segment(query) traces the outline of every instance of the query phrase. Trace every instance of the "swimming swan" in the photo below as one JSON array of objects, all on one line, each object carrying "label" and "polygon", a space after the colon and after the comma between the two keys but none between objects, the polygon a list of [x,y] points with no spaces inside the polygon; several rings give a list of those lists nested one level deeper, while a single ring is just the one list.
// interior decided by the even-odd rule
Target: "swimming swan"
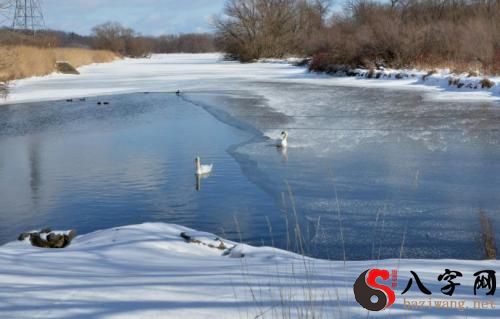
[{"label": "swimming swan", "polygon": [[200,157],[196,157],[195,161],[196,167],[196,175],[203,175],[211,173],[213,166],[213,164],[207,165],[201,165],[201,162]]},{"label": "swimming swan", "polygon": [[288,145],[288,133],[287,131],[283,131],[281,134],[281,140],[278,141],[277,147],[286,148]]}]

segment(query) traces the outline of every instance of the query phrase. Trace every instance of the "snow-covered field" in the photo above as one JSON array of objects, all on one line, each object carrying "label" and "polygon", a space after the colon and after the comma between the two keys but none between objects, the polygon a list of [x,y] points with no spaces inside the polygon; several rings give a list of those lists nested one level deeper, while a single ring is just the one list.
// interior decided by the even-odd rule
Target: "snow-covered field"
[{"label": "snow-covered field", "polygon": [[[63,250],[44,250],[31,247],[27,242],[16,242],[0,247],[0,318],[358,318],[372,316],[396,318],[465,318],[500,317],[500,310],[491,307],[490,301],[498,305],[499,297],[486,297],[482,289],[474,296],[474,273],[481,270],[500,270],[498,261],[416,260],[395,260],[352,262],[314,260],[270,248],[255,248],[239,244],[228,253],[202,244],[186,243],[179,234],[186,231],[205,243],[218,244],[214,235],[200,233],[178,226],[162,224],[145,224],[101,231],[77,237],[71,246]],[[324,86],[382,87],[406,90],[422,90],[428,99],[497,99],[498,91],[486,90],[456,91],[444,87],[445,75],[434,75],[435,83],[429,86],[414,79],[384,80],[334,77],[307,73],[303,68],[277,63],[242,64],[219,61],[221,55],[207,54],[203,55],[169,55],[155,56],[151,59],[124,60],[81,68],[79,76],[58,74],[14,82],[5,104],[120,93],[150,91],[172,92],[178,89],[185,91],[208,91],[240,89],[250,82],[309,84]],[[352,287],[356,279],[363,271],[373,267],[398,271],[397,300],[392,307],[380,313],[369,313],[355,302]],[[447,282],[436,279],[446,269],[462,272],[463,276],[454,280],[461,283],[452,297],[443,295],[440,290]],[[400,295],[411,277],[410,271],[414,271],[432,292],[432,297],[421,293],[415,283],[407,294]],[[263,92],[276,108],[285,109],[287,105],[271,92]],[[404,299],[425,301],[421,307],[408,309]],[[441,301],[456,301],[455,308],[437,308]],[[474,309],[476,299],[486,309]],[[237,244],[223,240],[229,249]]]},{"label": "snow-covered field", "polygon": [[[331,262],[304,258],[287,252],[264,247],[256,248],[221,240],[229,248],[236,246],[230,252],[208,247],[221,245],[214,235],[201,233],[179,226],[163,224],[144,224],[100,231],[76,238],[71,246],[63,250],[44,250],[31,247],[28,242],[16,242],[0,247],[0,318],[250,318],[367,318],[369,313],[359,306],[354,299],[352,286],[359,274],[370,268],[398,269],[399,279],[395,305],[384,311],[370,316],[397,318],[462,318],[499,317],[499,311],[491,308],[489,301],[498,304],[499,297],[473,297],[473,272],[486,269],[498,269],[499,263],[495,261],[452,261],[392,260],[364,262]],[[461,283],[453,297],[442,295],[439,288],[445,284],[437,282],[437,276],[446,269],[462,271],[464,277],[458,279]],[[422,295],[415,284],[406,295],[400,296],[410,277],[410,271],[415,271],[433,296]],[[463,309],[438,309],[436,303],[444,300],[463,301]],[[424,300],[427,307],[411,310],[404,306],[405,299],[410,300]],[[189,244],[179,236],[182,231],[202,242]],[[484,301],[486,309],[473,309],[475,300]],[[433,301],[433,308],[428,308],[429,300]]]}]

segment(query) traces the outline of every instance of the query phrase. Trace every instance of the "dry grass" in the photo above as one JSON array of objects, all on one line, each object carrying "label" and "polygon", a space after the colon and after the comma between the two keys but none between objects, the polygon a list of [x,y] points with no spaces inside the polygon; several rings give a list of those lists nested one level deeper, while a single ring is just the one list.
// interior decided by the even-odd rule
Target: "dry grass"
[{"label": "dry grass", "polygon": [[497,256],[496,251],[496,243],[495,236],[491,220],[488,216],[486,212],[482,210],[480,210],[479,214],[481,230],[481,239],[483,246],[485,254],[486,259],[496,260]]},{"label": "dry grass", "polygon": [[476,77],[480,75],[479,72],[475,71],[469,71],[467,77]]},{"label": "dry grass", "polygon": [[85,65],[95,63],[109,62],[117,58],[117,55],[109,51],[92,50],[73,48],[41,48],[26,46],[2,46],[0,49],[0,82],[4,82],[29,77],[46,75],[56,71],[56,61],[67,61],[76,68]]}]

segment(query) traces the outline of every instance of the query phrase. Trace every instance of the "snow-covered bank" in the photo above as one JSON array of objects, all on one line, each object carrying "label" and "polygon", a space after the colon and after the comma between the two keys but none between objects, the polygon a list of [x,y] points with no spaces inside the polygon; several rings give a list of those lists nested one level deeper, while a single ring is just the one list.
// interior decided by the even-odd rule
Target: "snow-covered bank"
[{"label": "snow-covered bank", "polygon": [[[373,267],[398,270],[399,277],[395,303],[390,309],[369,315],[393,318],[466,318],[499,317],[499,310],[488,308],[489,302],[499,303],[499,297],[473,296],[473,272],[486,269],[499,270],[500,263],[496,261],[416,260],[393,260],[362,262],[333,262],[310,259],[272,248],[238,245],[228,253],[208,246],[218,246],[221,241],[230,248],[237,244],[206,233],[199,233],[185,227],[158,223],[115,228],[77,237],[69,248],[62,250],[47,250],[31,247],[28,242],[13,242],[0,248],[0,318],[246,318],[356,318],[367,317],[368,313],[354,301],[352,286],[358,276],[367,269]],[[444,295],[439,290],[446,282],[439,283],[436,277],[447,269],[462,271],[463,277],[455,280],[461,282],[452,298]],[[452,309],[422,308],[410,309],[403,302],[417,299],[426,301],[457,300],[464,301],[463,309]],[[422,294],[415,285],[403,297],[401,293],[411,276],[410,271],[414,271],[433,294],[429,296]],[[183,231],[203,244],[188,243],[179,236]],[[485,309],[473,309],[474,301],[485,301]]]},{"label": "snow-covered bank", "polygon": [[[430,71],[426,71],[415,69],[395,69],[387,68],[373,69],[351,68],[343,66],[338,66],[327,72],[311,72],[317,75],[325,75],[343,79],[345,81],[338,81],[340,86],[344,84],[362,86],[369,85],[369,81],[353,82],[348,80],[348,78],[353,78],[357,80],[385,80],[389,86],[400,86],[394,83],[395,79],[399,81],[404,80],[403,85],[422,85],[443,90],[442,94],[435,95],[438,99],[448,100],[449,99],[462,99],[467,100],[488,99],[500,96],[500,76],[489,76],[483,75],[478,72],[466,72],[458,74],[453,72],[449,69],[437,69]],[[308,64],[308,59],[294,57],[282,59],[261,59],[256,62],[260,63],[279,64],[283,64],[299,66],[304,66]],[[453,97],[445,92],[454,93],[466,93]]]},{"label": "snow-covered bank", "polygon": [[[465,96],[462,97],[465,99],[473,99],[478,97],[477,93],[494,96],[500,96],[500,77],[490,77],[472,73],[466,73],[454,74],[451,70],[447,69],[434,70],[429,72],[414,69],[412,70],[403,70],[387,69],[375,70],[357,69],[353,71],[355,76],[360,79],[393,80],[412,80],[414,84],[419,84],[442,89],[445,91],[457,93],[470,93]],[[465,94],[460,94],[461,97]],[[445,99],[447,97],[441,97]],[[471,93],[476,93],[471,95]]]}]

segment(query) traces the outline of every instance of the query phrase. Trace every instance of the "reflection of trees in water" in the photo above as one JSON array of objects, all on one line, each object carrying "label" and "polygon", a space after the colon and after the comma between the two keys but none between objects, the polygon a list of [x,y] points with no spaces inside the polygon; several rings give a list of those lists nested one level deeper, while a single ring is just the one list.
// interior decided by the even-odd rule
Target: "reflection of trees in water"
[{"label": "reflection of trees in water", "polygon": [[39,193],[41,186],[41,169],[40,144],[37,137],[35,137],[30,139],[28,146],[29,160],[29,165],[30,173],[29,175],[30,181],[29,181],[32,199],[34,206],[37,207],[39,200]]}]

